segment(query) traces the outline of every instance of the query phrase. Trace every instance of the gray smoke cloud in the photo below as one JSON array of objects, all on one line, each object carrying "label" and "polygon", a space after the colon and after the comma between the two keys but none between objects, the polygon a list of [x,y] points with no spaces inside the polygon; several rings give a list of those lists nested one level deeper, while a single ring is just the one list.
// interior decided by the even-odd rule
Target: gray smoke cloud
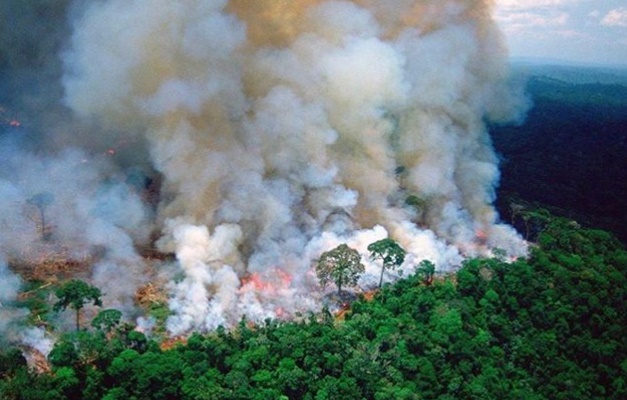
[{"label": "gray smoke cloud", "polygon": [[[319,287],[312,268],[318,255],[344,242],[360,251],[367,268],[359,283],[366,290],[375,286],[381,266],[368,259],[367,244],[391,236],[410,253],[401,271],[409,274],[421,259],[431,259],[441,271],[453,269],[467,256],[488,255],[497,247],[514,257],[526,255],[526,243],[509,227],[500,223],[492,204],[500,175],[485,121],[519,121],[528,104],[520,88],[513,88],[508,79],[507,56],[500,33],[491,18],[491,2],[475,0],[434,0],[350,1],[202,0],[181,3],[167,0],[101,1],[62,2],[68,27],[58,31],[61,66],[62,106],[68,116],[56,126],[81,128],[80,138],[67,139],[83,150],[58,150],[46,166],[39,154],[18,171],[46,174],[60,164],[72,176],[37,186],[6,178],[4,197],[23,200],[44,190],[60,201],[65,218],[54,215],[55,233],[108,249],[91,273],[92,279],[115,294],[115,304],[132,309],[131,290],[149,279],[151,267],[134,250],[156,226],[159,231],[158,249],[176,254],[179,277],[168,284],[170,310],[169,331],[175,335],[236,324],[243,315],[256,322],[268,317],[289,318],[302,311],[319,309],[326,291]],[[159,204],[149,204],[127,178],[131,169],[138,166],[162,179]],[[123,143],[123,155],[93,157],[93,149],[108,142]],[[10,214],[13,226],[26,226],[16,207]],[[409,195],[418,201],[413,206],[405,204]],[[388,273],[387,282],[398,278],[398,273]],[[67,133],[53,133],[53,138],[67,138]]]},{"label": "gray smoke cloud", "polygon": [[26,310],[21,310],[12,304],[15,302],[23,280],[18,276],[8,269],[6,262],[3,256],[0,259],[0,332],[5,332],[11,324],[23,318],[29,312]]},{"label": "gray smoke cloud", "polygon": [[[106,293],[105,304],[130,312],[135,308],[132,303],[136,287],[147,280],[145,273],[146,262],[137,255],[135,248],[148,242],[152,225],[150,211],[133,186],[127,182],[126,176],[108,161],[105,156],[94,156],[77,149],[69,149],[54,155],[41,155],[8,145],[0,150],[2,168],[0,172],[0,227],[0,254],[4,254],[9,263],[27,279],[34,279],[56,281],[71,274],[83,279],[91,280]],[[4,279],[3,290],[17,287],[13,279]]]},{"label": "gray smoke cloud", "polygon": [[0,344],[4,346],[10,343],[18,343],[38,351],[46,357],[51,350],[54,342],[52,338],[48,336],[43,328],[37,327],[30,327],[26,325],[26,319],[29,313],[29,310],[18,305],[18,295],[23,283],[22,279],[10,270],[2,253],[0,253]]}]

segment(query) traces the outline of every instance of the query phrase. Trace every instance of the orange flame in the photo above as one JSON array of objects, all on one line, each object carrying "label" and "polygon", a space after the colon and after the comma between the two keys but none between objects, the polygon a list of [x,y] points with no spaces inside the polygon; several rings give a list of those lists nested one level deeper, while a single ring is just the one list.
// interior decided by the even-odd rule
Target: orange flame
[{"label": "orange flame", "polygon": [[481,229],[478,229],[475,231],[476,241],[479,245],[485,245],[487,242],[488,238],[488,234],[485,230]]},{"label": "orange flame", "polygon": [[291,285],[292,279],[292,275],[281,269],[275,268],[266,272],[265,272],[263,277],[260,273],[254,272],[249,274],[241,278],[241,288],[244,290],[253,290],[256,292],[262,292],[268,294],[273,294],[282,289],[287,288]]}]

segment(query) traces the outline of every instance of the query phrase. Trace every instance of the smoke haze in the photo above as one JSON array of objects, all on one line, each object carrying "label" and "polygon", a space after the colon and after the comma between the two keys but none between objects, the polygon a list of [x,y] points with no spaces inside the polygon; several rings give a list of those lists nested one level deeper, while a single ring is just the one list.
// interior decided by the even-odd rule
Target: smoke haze
[{"label": "smoke haze", "polygon": [[[497,247],[513,257],[526,255],[526,244],[510,227],[500,224],[492,204],[500,175],[485,122],[519,121],[528,106],[521,89],[510,86],[502,38],[491,18],[491,1],[463,0],[322,1],[314,0],[201,0],[174,2],[167,0],[49,1],[40,7],[57,21],[40,34],[30,29],[42,15],[20,1],[3,2],[0,12],[14,18],[20,29],[1,36],[1,78],[10,84],[0,99],[13,113],[27,114],[32,126],[18,129],[4,126],[0,183],[0,202],[3,206],[2,252],[9,258],[20,258],[27,246],[43,245],[32,218],[26,218],[23,206],[37,193],[50,193],[55,199],[47,208],[51,242],[101,251],[86,277],[103,289],[105,302],[133,316],[134,290],[156,276],[166,276],[171,315],[166,328],[174,335],[236,324],[243,314],[252,321],[292,317],[300,312],[319,309],[328,290],[319,286],[312,267],[319,255],[343,242],[360,251],[367,270],[359,282],[363,289],[375,288],[382,266],[368,259],[367,245],[389,235],[410,253],[401,269],[408,274],[423,258],[433,261],[441,272],[455,268],[466,256],[489,255]],[[148,245],[153,232],[158,232],[158,250],[177,255],[175,264],[147,262],[135,249]],[[47,107],[30,107],[26,101],[42,79],[50,94],[34,98]],[[20,60],[18,43],[32,42],[37,59]],[[145,196],[150,182],[160,182],[158,200]],[[388,272],[384,280],[398,279],[398,272]],[[30,118],[30,114],[42,109],[44,116]],[[14,241],[16,231],[27,239]]]}]

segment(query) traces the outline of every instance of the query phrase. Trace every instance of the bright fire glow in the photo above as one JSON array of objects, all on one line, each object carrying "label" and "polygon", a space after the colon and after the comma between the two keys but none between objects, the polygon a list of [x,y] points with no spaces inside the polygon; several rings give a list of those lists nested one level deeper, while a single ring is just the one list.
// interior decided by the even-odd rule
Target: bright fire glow
[{"label": "bright fire glow", "polygon": [[282,269],[275,268],[266,272],[265,272],[263,277],[260,273],[254,272],[249,274],[241,278],[241,290],[244,291],[251,290],[257,292],[262,292],[269,295],[276,294],[279,290],[288,288],[291,286],[292,276]]}]

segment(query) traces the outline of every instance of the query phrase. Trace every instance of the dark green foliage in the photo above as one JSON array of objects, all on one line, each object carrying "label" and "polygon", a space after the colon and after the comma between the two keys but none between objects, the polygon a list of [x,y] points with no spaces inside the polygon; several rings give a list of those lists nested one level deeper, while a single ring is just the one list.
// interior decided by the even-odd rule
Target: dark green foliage
[{"label": "dark green foliage", "polygon": [[26,366],[26,361],[22,354],[20,350],[16,348],[13,348],[6,351],[0,351],[0,379],[9,379],[13,377],[21,367],[22,368]]},{"label": "dark green foliage", "polygon": [[424,284],[428,285],[432,284],[435,274],[435,270],[436,270],[435,266],[431,261],[427,260],[422,260],[419,264],[416,270],[416,274],[421,277]]},{"label": "dark green foliage", "polygon": [[83,281],[74,279],[65,283],[56,290],[55,293],[59,300],[53,305],[53,310],[56,312],[64,310],[69,307],[75,310],[76,314],[76,330],[80,330],[80,310],[87,304],[91,302],[96,306],[101,306],[101,291],[97,288]]},{"label": "dark green foliage", "polygon": [[161,336],[166,334],[166,322],[171,313],[169,308],[167,302],[163,301],[151,303],[147,314],[155,320],[155,326],[152,332]]},{"label": "dark green foliage", "polygon": [[23,283],[21,296],[16,302],[17,307],[28,309],[30,312],[28,318],[28,322],[37,325],[50,322],[49,320],[51,308],[48,299],[51,293],[52,286],[41,281],[30,281]]},{"label": "dark green foliage", "polygon": [[422,221],[426,206],[427,202],[426,200],[415,195],[409,195],[405,201],[405,205],[411,207],[416,214],[415,217],[415,222],[419,222]]},{"label": "dark green foliage", "polygon": [[404,261],[406,253],[404,249],[393,240],[389,238],[386,238],[370,244],[367,249],[370,251],[370,255],[372,259],[381,259],[383,263],[380,278],[379,287],[381,287],[385,268],[392,269],[399,267]]},{"label": "dark green foliage", "polygon": [[120,311],[113,309],[102,310],[91,322],[92,327],[109,332],[119,324],[121,320],[122,314]]},{"label": "dark green foliage", "polygon": [[341,295],[342,286],[355,286],[360,274],[366,269],[361,262],[361,257],[357,251],[349,247],[345,244],[341,244],[335,248],[326,252],[322,253],[316,265],[316,272],[323,287],[330,282],[334,282],[338,288],[338,294]]},{"label": "dark green foliage", "polygon": [[[495,148],[502,158],[501,179],[497,203],[501,215],[508,219],[512,212],[510,206],[513,199],[522,198],[530,202],[539,202],[556,214],[577,220],[586,225],[610,230],[627,244],[627,158],[627,84],[602,84],[592,80],[586,83],[572,83],[543,76],[544,71],[534,75],[529,81],[527,89],[533,100],[533,107],[529,113],[524,124],[520,126],[493,126],[491,132]],[[535,240],[533,223],[529,224],[517,218],[516,227],[524,234],[530,230],[531,239]],[[595,71],[596,80],[602,74]],[[577,74],[584,73],[578,69]]]},{"label": "dark green foliage", "polygon": [[117,324],[109,331],[83,331],[62,336],[50,356],[54,373],[37,376],[29,374],[18,352],[0,353],[0,399],[59,399],[82,398],[122,399],[479,399],[627,399],[627,253],[618,241],[603,231],[584,229],[568,220],[549,217],[529,258],[508,264],[501,259],[470,259],[455,273],[427,283],[424,271],[383,288],[372,301],[357,300],[342,320],[337,320],[327,312],[296,322],[269,321],[253,328],[244,320],[232,331],[220,329],[209,335],[193,334],[186,343],[165,352],[127,325]]}]

